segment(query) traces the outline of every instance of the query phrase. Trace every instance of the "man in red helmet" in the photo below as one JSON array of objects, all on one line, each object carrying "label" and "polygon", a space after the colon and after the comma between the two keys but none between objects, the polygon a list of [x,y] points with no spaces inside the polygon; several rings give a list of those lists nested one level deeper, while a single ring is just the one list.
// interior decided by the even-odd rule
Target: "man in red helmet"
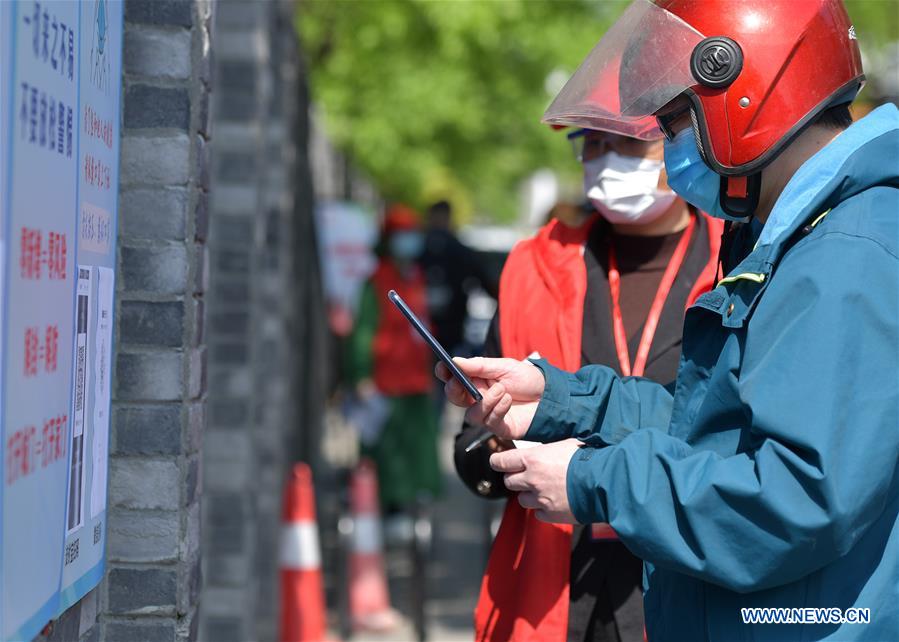
[{"label": "man in red helmet", "polygon": [[727,220],[757,219],[763,226],[757,245],[686,313],[683,350],[674,394],[644,378],[624,377],[598,365],[567,374],[540,360],[480,359],[458,361],[484,393],[476,405],[456,382],[448,379],[447,395],[456,404],[470,406],[467,416],[504,438],[539,440],[547,445],[493,454],[491,461],[524,506],[551,522],[609,522],[629,550],[645,560],[644,606],[649,640],[893,640],[899,630],[899,236],[899,109],[886,104],[853,124],[846,107],[864,83],[855,31],[840,0],[636,0],[596,47],[546,112],[546,121],[605,129],[649,139],[665,136],[665,161],[670,187],[699,208]]}]

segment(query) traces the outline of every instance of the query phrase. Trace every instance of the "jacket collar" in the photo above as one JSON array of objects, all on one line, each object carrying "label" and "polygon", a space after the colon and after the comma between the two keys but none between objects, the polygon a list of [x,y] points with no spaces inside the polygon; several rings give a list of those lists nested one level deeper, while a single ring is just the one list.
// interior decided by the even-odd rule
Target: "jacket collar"
[{"label": "jacket collar", "polygon": [[801,227],[819,221],[822,215],[845,200],[875,185],[891,185],[899,188],[899,173],[896,168],[895,151],[899,146],[899,110],[893,105],[885,105],[854,124],[802,165],[790,181],[775,206],[753,251],[728,273],[716,289],[697,300],[697,305],[721,314],[723,326],[740,327],[766,288],[775,265],[790,246],[790,240]]},{"label": "jacket collar", "polygon": [[728,279],[738,279],[743,275],[769,275],[773,266],[787,248],[789,241],[797,230],[847,199],[875,185],[892,185],[899,188],[899,175],[895,161],[895,150],[899,148],[899,109],[894,105],[888,104],[878,108],[849,127],[829,144],[805,162],[790,180],[774,207],[761,232],[759,240],[751,253],[727,274]]},{"label": "jacket collar", "polygon": [[[773,209],[761,233],[758,246],[776,246],[783,243],[811,218],[835,206],[840,202],[874,185],[897,180],[895,152],[899,143],[899,108],[887,103],[853,124],[803,164],[788,183]],[[891,140],[892,153],[886,157],[876,151],[880,144]]]}]

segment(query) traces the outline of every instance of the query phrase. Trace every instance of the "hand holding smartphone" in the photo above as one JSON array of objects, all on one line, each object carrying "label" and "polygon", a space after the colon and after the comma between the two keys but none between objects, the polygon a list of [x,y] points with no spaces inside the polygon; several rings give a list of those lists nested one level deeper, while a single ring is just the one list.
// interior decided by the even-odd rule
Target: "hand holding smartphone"
[{"label": "hand holding smartphone", "polygon": [[471,396],[477,401],[481,401],[483,397],[468,377],[461,371],[441,344],[438,342],[395,290],[389,290],[388,298],[400,311],[407,319],[430,347],[435,354],[447,367],[453,375],[466,389]]}]

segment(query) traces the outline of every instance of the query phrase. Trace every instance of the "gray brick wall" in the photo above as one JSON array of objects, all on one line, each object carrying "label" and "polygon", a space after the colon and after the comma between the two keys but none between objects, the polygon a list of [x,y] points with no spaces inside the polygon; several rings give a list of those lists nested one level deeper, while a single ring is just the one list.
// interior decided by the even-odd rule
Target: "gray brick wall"
[{"label": "gray brick wall", "polygon": [[145,640],[155,642],[202,639],[217,642],[277,639],[277,549],[282,485],[289,462],[312,457],[320,429],[326,382],[322,372],[327,341],[312,214],[312,181],[307,156],[308,106],[293,20],[294,0],[125,0],[125,22],[115,380],[113,394],[106,577],[99,587],[59,618],[38,640],[44,642]]},{"label": "gray brick wall", "polygon": [[201,639],[218,642],[275,639],[277,619],[277,546],[281,490],[289,455],[286,449],[287,435],[296,425],[296,401],[291,395],[297,354],[291,326],[295,303],[292,255],[294,186],[289,179],[297,153],[292,130],[296,114],[297,41],[293,28],[293,3],[282,1],[259,2],[219,1],[216,18],[217,44],[214,73],[216,89],[211,105],[217,144],[211,163],[212,191],[209,211],[210,287],[207,328],[209,347],[209,414],[204,446],[204,574],[206,582],[200,632]]},{"label": "gray brick wall", "polygon": [[119,272],[117,299],[117,350],[111,439],[107,574],[97,592],[96,625],[79,634],[102,640],[196,640],[201,585],[200,502],[202,495],[200,452],[206,401],[204,321],[205,280],[205,207],[209,183],[205,168],[208,151],[208,102],[213,3],[205,0],[126,0],[125,13],[122,152],[120,185]]}]

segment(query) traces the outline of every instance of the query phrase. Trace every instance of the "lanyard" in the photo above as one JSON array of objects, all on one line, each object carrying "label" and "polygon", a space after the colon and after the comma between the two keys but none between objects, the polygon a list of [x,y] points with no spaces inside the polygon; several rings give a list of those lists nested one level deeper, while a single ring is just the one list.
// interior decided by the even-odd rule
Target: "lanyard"
[{"label": "lanyard", "polygon": [[614,247],[610,242],[608,276],[612,305],[613,329],[615,344],[621,371],[624,376],[643,376],[651,347],[661,314],[663,308],[679,270],[685,258],[696,222],[696,217],[691,215],[689,224],[684,231],[661,279],[644,326],[633,368],[631,366],[627,338],[619,301],[620,295],[620,276]]}]

